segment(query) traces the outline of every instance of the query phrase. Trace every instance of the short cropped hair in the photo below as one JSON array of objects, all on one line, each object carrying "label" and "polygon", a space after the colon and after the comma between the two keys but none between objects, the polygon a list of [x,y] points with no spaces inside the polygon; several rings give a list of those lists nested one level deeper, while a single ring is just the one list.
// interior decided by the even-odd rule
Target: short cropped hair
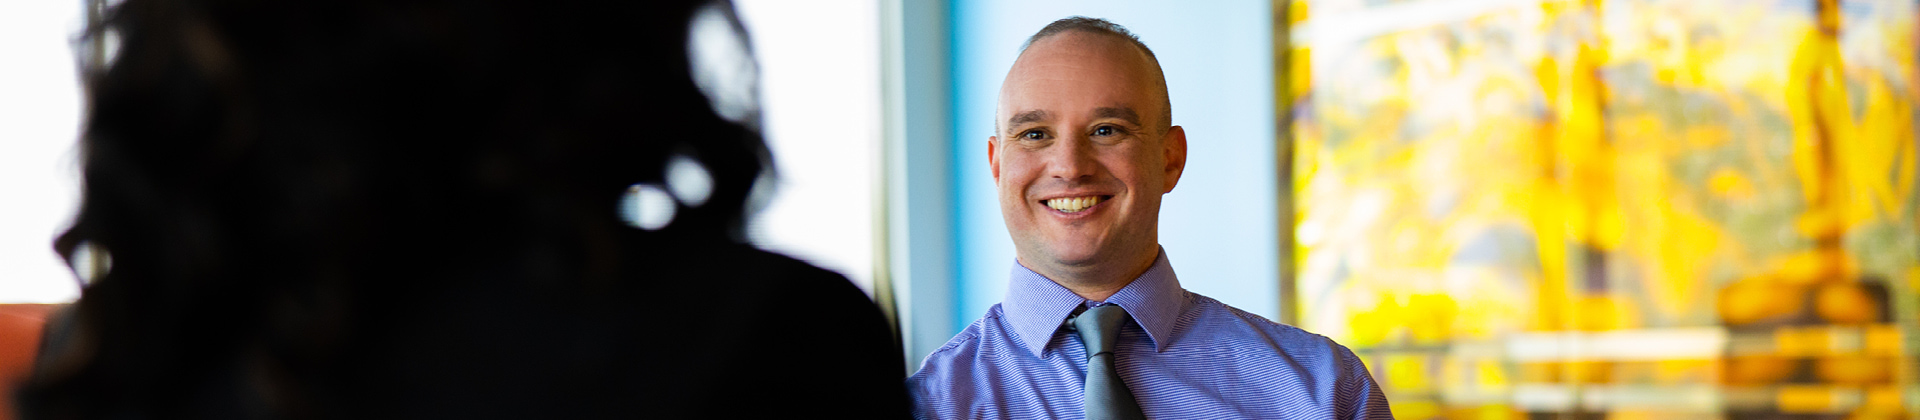
[{"label": "short cropped hair", "polygon": [[1052,22],[1028,38],[1021,48],[1022,53],[1034,43],[1051,36],[1070,31],[1081,31],[1114,36],[1128,40],[1143,52],[1158,66],[1157,58],[1150,48],[1140,41],[1138,37],[1123,26],[1104,19],[1081,16],[1072,16]]},{"label": "short cropped hair", "polygon": [[1050,23],[1028,38],[1020,49],[1021,54],[1038,41],[1063,33],[1075,31],[1112,36],[1126,40],[1145,54],[1152,64],[1158,80],[1163,102],[1162,119],[1158,127],[1163,133],[1171,127],[1171,106],[1164,75],[1154,52],[1135,35],[1123,26],[1104,19],[1082,16],[1071,16]]}]

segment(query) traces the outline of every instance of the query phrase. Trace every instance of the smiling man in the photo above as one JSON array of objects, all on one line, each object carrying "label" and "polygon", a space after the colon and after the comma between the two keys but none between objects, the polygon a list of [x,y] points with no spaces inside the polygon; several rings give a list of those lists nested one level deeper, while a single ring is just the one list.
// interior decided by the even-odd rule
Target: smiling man
[{"label": "smiling man", "polygon": [[1002,84],[994,134],[987,142],[987,156],[996,183],[1002,214],[1017,251],[1005,300],[929,356],[908,382],[919,418],[1333,418],[1346,419],[1389,418],[1386,401],[1360,361],[1350,350],[1326,338],[1253,315],[1183,289],[1157,239],[1161,198],[1176,187],[1186,163],[1188,141],[1182,128],[1173,124],[1165,79],[1152,52],[1126,29],[1101,19],[1074,17],[1053,22],[1031,37]]}]

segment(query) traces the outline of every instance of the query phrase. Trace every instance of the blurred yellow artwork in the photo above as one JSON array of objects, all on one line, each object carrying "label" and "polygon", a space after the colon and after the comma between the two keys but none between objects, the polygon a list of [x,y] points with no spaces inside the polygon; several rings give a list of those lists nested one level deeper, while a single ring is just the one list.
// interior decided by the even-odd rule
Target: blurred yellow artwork
[{"label": "blurred yellow artwork", "polygon": [[[1556,0],[1276,0],[1283,15],[1279,98],[1292,153],[1296,305],[1301,326],[1352,346],[1368,361],[1401,418],[1508,418],[1524,413],[1604,413],[1623,418],[1685,418],[1806,413],[1912,415],[1919,402],[1913,349],[1868,350],[1911,341],[1920,331],[1920,186],[1916,186],[1916,102],[1920,102],[1920,6],[1906,0]],[[1598,337],[1561,343],[1526,337],[1577,337]]]}]

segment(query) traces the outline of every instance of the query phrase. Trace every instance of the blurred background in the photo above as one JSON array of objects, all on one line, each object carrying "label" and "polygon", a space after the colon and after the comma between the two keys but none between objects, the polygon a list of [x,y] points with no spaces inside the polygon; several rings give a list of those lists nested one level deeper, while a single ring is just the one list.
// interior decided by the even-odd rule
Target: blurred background
[{"label": "blurred background", "polygon": [[[1166,198],[1160,239],[1188,289],[1254,313],[1331,337],[1361,354],[1401,418],[1915,418],[1920,415],[1920,186],[1916,186],[1916,100],[1920,100],[1920,0],[1227,0],[1206,2],[950,0],[735,0],[758,55],[766,130],[780,176],[749,232],[754,243],[848,275],[895,318],[905,347],[902,374],[1002,298],[1013,251],[998,210],[984,152],[999,84],[1024,38],[1054,19],[1077,14],[1106,18],[1134,30],[1158,54],[1168,79],[1175,121],[1188,131],[1192,156],[1181,187]],[[74,138],[83,112],[71,43],[100,1],[34,0],[0,3],[0,327],[32,326],[45,307],[77,298],[77,281],[48,245],[77,204]],[[18,376],[31,336],[8,332],[0,340],[0,375]]]}]

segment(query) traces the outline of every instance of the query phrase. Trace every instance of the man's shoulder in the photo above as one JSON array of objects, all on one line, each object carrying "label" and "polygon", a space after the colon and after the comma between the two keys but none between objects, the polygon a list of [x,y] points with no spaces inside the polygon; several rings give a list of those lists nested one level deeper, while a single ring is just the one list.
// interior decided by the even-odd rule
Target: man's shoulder
[{"label": "man's shoulder", "polygon": [[1257,314],[1251,313],[1197,293],[1187,292],[1193,299],[1194,307],[1192,319],[1185,321],[1202,330],[1223,331],[1240,330],[1246,333],[1256,334],[1290,357],[1345,359],[1354,357],[1351,350],[1329,338],[1294,326],[1273,321]]},{"label": "man's shoulder", "polygon": [[[1311,392],[1292,392],[1300,389],[1286,386],[1266,389],[1288,395],[1316,395],[1325,398],[1313,401],[1296,401],[1286,397],[1279,397],[1273,401],[1293,401],[1293,410],[1302,407],[1322,407],[1336,418],[1387,418],[1385,401],[1363,363],[1352,350],[1327,337],[1235,308],[1210,298],[1189,292],[1195,304],[1194,316],[1185,321],[1193,324],[1189,331],[1208,331],[1210,343],[1230,342],[1239,349],[1271,349],[1270,357],[1260,357],[1261,350],[1244,353],[1234,359],[1244,367],[1256,367],[1242,372],[1263,372],[1290,377],[1291,381],[1263,381],[1272,384],[1289,383],[1296,387],[1304,387]],[[1272,407],[1277,410],[1292,410],[1284,407]]]},{"label": "man's shoulder", "polygon": [[937,368],[942,365],[947,365],[959,360],[972,360],[978,352],[984,337],[1001,329],[1001,319],[1003,312],[1000,304],[994,304],[982,317],[977,319],[955,335],[939,348],[930,353],[922,363],[921,372],[925,373],[930,368]]},{"label": "man's shoulder", "polygon": [[[995,361],[985,360],[992,351],[981,351],[987,337],[998,331],[1002,314],[1001,306],[996,304],[984,315],[955,335],[943,345],[926,356],[918,369],[905,380],[917,410],[923,413],[956,413],[964,409],[955,403],[973,399],[980,390],[975,389],[979,384],[975,376],[976,370]],[[939,415],[928,415],[932,417],[944,417]]]}]

